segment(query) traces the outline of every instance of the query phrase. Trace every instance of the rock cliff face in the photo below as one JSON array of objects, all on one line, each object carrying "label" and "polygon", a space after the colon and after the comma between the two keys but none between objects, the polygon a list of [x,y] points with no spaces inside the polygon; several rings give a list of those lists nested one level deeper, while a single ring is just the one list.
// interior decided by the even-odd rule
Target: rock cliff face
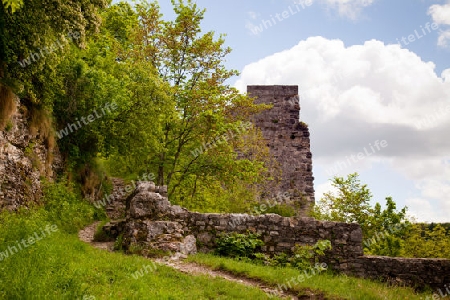
[{"label": "rock cliff face", "polygon": [[0,133],[0,210],[15,210],[22,206],[26,206],[30,203],[34,202],[38,202],[42,195],[41,184],[41,178],[46,177],[52,179],[56,170],[61,164],[61,157],[53,150],[48,151],[48,140],[43,137],[39,130],[33,134],[30,130],[31,115],[28,109],[24,106],[19,104],[18,99],[15,99],[16,108],[14,113],[4,129]]}]

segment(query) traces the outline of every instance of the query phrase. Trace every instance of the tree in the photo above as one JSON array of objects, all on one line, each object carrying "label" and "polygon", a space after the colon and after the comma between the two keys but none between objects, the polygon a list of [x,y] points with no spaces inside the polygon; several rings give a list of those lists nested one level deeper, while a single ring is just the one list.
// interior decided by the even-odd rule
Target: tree
[{"label": "tree", "polygon": [[[213,32],[201,33],[200,23],[205,13],[190,1],[172,1],[177,18],[173,21],[163,21],[157,3],[136,5],[136,9],[139,26],[131,33],[130,44],[119,53],[118,59],[119,63],[134,65],[131,74],[136,74],[136,70],[143,70],[136,78],[141,78],[146,72],[152,76],[155,69],[159,91],[156,97],[149,97],[150,90],[144,90],[138,85],[133,97],[134,104],[117,118],[117,136],[123,137],[111,160],[116,169],[137,173],[143,169],[154,171],[157,185],[169,185],[169,198],[174,202],[190,207],[207,207],[217,209],[230,209],[230,201],[244,203],[243,199],[236,200],[238,194],[246,197],[249,203],[255,196],[255,186],[264,182],[266,166],[264,160],[269,155],[262,143],[255,142],[253,148],[247,146],[244,134],[253,141],[262,139],[255,130],[246,125],[251,115],[267,107],[263,105],[255,105],[251,99],[224,83],[238,72],[232,70],[228,70],[223,66],[224,59],[231,49],[224,47],[223,35],[216,39]],[[240,184],[249,189],[237,191],[236,184]],[[149,129],[152,134],[145,134],[145,128]],[[117,18],[116,14],[109,19]]]},{"label": "tree", "polygon": [[322,199],[316,203],[311,214],[317,219],[351,223],[355,222],[361,225],[363,232],[367,234],[370,230],[371,224],[370,216],[372,215],[373,211],[370,205],[370,202],[372,195],[366,184],[361,185],[357,172],[349,175],[346,179],[342,177],[334,177],[332,180],[332,186],[337,190],[337,194],[331,192],[325,193]]},{"label": "tree", "polygon": [[383,211],[380,204],[376,203],[374,207],[371,207],[370,202],[372,195],[366,184],[361,184],[357,173],[353,173],[348,175],[346,179],[342,177],[333,177],[332,184],[338,193],[327,192],[321,200],[314,206],[311,215],[317,219],[360,224],[363,234],[363,239],[364,249],[366,253],[371,254],[391,256],[402,256],[404,245],[403,241],[410,226],[410,223],[406,216],[407,206],[397,212],[396,204],[391,197],[386,197],[386,207]]},{"label": "tree", "polygon": [[100,0],[63,1],[59,0],[51,0],[44,5],[38,1],[24,1],[20,9],[14,12],[9,10],[7,6],[17,8],[22,1],[2,1],[3,5],[0,6],[0,81],[11,89],[22,98],[34,104],[45,104],[51,108],[52,90],[48,87],[57,75],[54,70],[64,56],[62,49],[70,40],[82,48],[85,44],[86,33],[97,31],[100,25],[100,20],[97,13],[98,9],[106,5],[106,1]]}]

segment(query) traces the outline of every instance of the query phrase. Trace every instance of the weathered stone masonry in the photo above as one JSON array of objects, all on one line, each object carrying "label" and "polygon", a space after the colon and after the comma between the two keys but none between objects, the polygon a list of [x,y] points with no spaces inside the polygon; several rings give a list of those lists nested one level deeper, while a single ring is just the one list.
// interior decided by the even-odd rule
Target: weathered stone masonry
[{"label": "weathered stone masonry", "polygon": [[278,161],[282,172],[281,181],[269,197],[273,199],[276,194],[289,193],[294,203],[300,204],[299,216],[306,216],[309,209],[314,203],[314,191],[312,169],[312,155],[310,151],[310,134],[308,128],[305,123],[300,122],[299,116],[300,110],[298,90],[298,86],[248,86],[247,91],[250,96],[255,98],[255,103],[260,104],[272,104],[273,108],[264,111],[254,117],[254,122],[257,127],[261,129],[263,135],[266,140],[272,156]]},{"label": "weathered stone masonry", "polygon": [[199,251],[207,252],[213,250],[219,234],[225,232],[238,232],[243,233],[250,231],[259,233],[266,244],[262,251],[271,254],[285,252],[291,252],[296,245],[311,245],[322,239],[330,240],[333,248],[323,260],[334,270],[351,275],[376,279],[393,280],[401,284],[422,287],[427,285],[433,288],[442,288],[445,284],[450,283],[450,260],[440,259],[414,259],[368,256],[363,256],[362,241],[362,231],[358,224],[351,224],[316,220],[312,218],[299,217],[287,218],[272,214],[254,216],[245,214],[220,214],[191,212],[179,206],[172,206],[165,195],[166,187],[157,187],[151,182],[140,182],[135,190],[127,199],[127,219],[115,223],[106,225],[105,230],[114,236],[123,233],[123,246],[126,250],[136,244],[145,249],[154,248],[185,254],[195,253],[198,247]]}]

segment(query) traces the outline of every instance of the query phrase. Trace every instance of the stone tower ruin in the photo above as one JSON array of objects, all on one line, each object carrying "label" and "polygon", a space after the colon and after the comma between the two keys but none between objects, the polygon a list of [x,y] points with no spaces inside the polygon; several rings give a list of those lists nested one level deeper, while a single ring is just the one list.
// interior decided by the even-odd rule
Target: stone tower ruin
[{"label": "stone tower ruin", "polygon": [[254,97],[257,104],[272,104],[273,108],[264,111],[254,117],[254,122],[257,127],[261,129],[263,136],[267,141],[270,152],[279,164],[282,173],[280,182],[276,186],[275,190],[271,193],[271,198],[281,194],[288,193],[292,205],[298,209],[297,214],[304,217],[314,203],[314,192],[312,168],[312,154],[310,150],[310,136],[308,128],[306,124],[300,121],[299,116],[300,110],[298,90],[298,86],[266,86],[254,85],[247,87],[247,91],[250,97]]}]

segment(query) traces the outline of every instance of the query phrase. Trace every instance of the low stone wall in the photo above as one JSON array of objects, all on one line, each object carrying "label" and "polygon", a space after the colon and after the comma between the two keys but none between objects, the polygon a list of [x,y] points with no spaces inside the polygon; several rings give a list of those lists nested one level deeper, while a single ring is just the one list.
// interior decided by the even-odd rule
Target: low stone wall
[{"label": "low stone wall", "polygon": [[421,287],[428,286],[436,290],[444,287],[444,285],[450,283],[450,260],[444,259],[407,258],[373,256],[364,256],[356,258],[341,271],[348,274],[360,277],[376,279],[380,279],[384,281],[392,281],[400,285],[404,285],[416,287]]},{"label": "low stone wall", "polygon": [[362,241],[362,232],[359,224],[351,224],[316,220],[312,218],[287,218],[273,214],[261,215],[233,214],[220,214],[191,212],[179,206],[172,206],[165,195],[165,188],[156,186],[150,182],[140,182],[136,189],[126,200],[127,218],[119,222],[105,226],[105,230],[114,235],[123,234],[123,248],[127,249],[136,245],[141,248],[155,248],[172,252],[186,254],[194,253],[198,250],[206,252],[215,249],[218,234],[226,232],[235,232],[244,233],[248,231],[259,233],[266,244],[261,251],[271,254],[286,252],[291,252],[296,245],[311,245],[320,240],[326,239],[331,241],[333,249],[329,251],[323,261],[336,271],[355,276],[392,281],[401,284],[417,287],[429,286],[433,288],[442,288],[445,284],[450,283],[450,260],[440,259],[414,259],[368,256],[363,256]]},{"label": "low stone wall", "polygon": [[332,264],[352,259],[362,255],[362,232],[359,225],[324,221],[319,221],[312,218],[300,217],[287,218],[274,214],[261,215],[200,213],[192,212],[178,206],[172,206],[167,199],[155,191],[161,189],[152,183],[146,182],[138,185],[136,190],[127,200],[128,214],[124,232],[124,238],[125,248],[133,244],[143,244],[171,251],[176,251],[181,246],[183,237],[192,235],[196,236],[198,249],[205,252],[215,249],[217,236],[225,232],[235,232],[244,233],[248,231],[259,233],[266,246],[262,247],[263,252],[272,254],[292,251],[296,245],[309,245],[314,244],[319,240],[327,239],[331,241],[333,249],[328,255],[327,263]]}]

